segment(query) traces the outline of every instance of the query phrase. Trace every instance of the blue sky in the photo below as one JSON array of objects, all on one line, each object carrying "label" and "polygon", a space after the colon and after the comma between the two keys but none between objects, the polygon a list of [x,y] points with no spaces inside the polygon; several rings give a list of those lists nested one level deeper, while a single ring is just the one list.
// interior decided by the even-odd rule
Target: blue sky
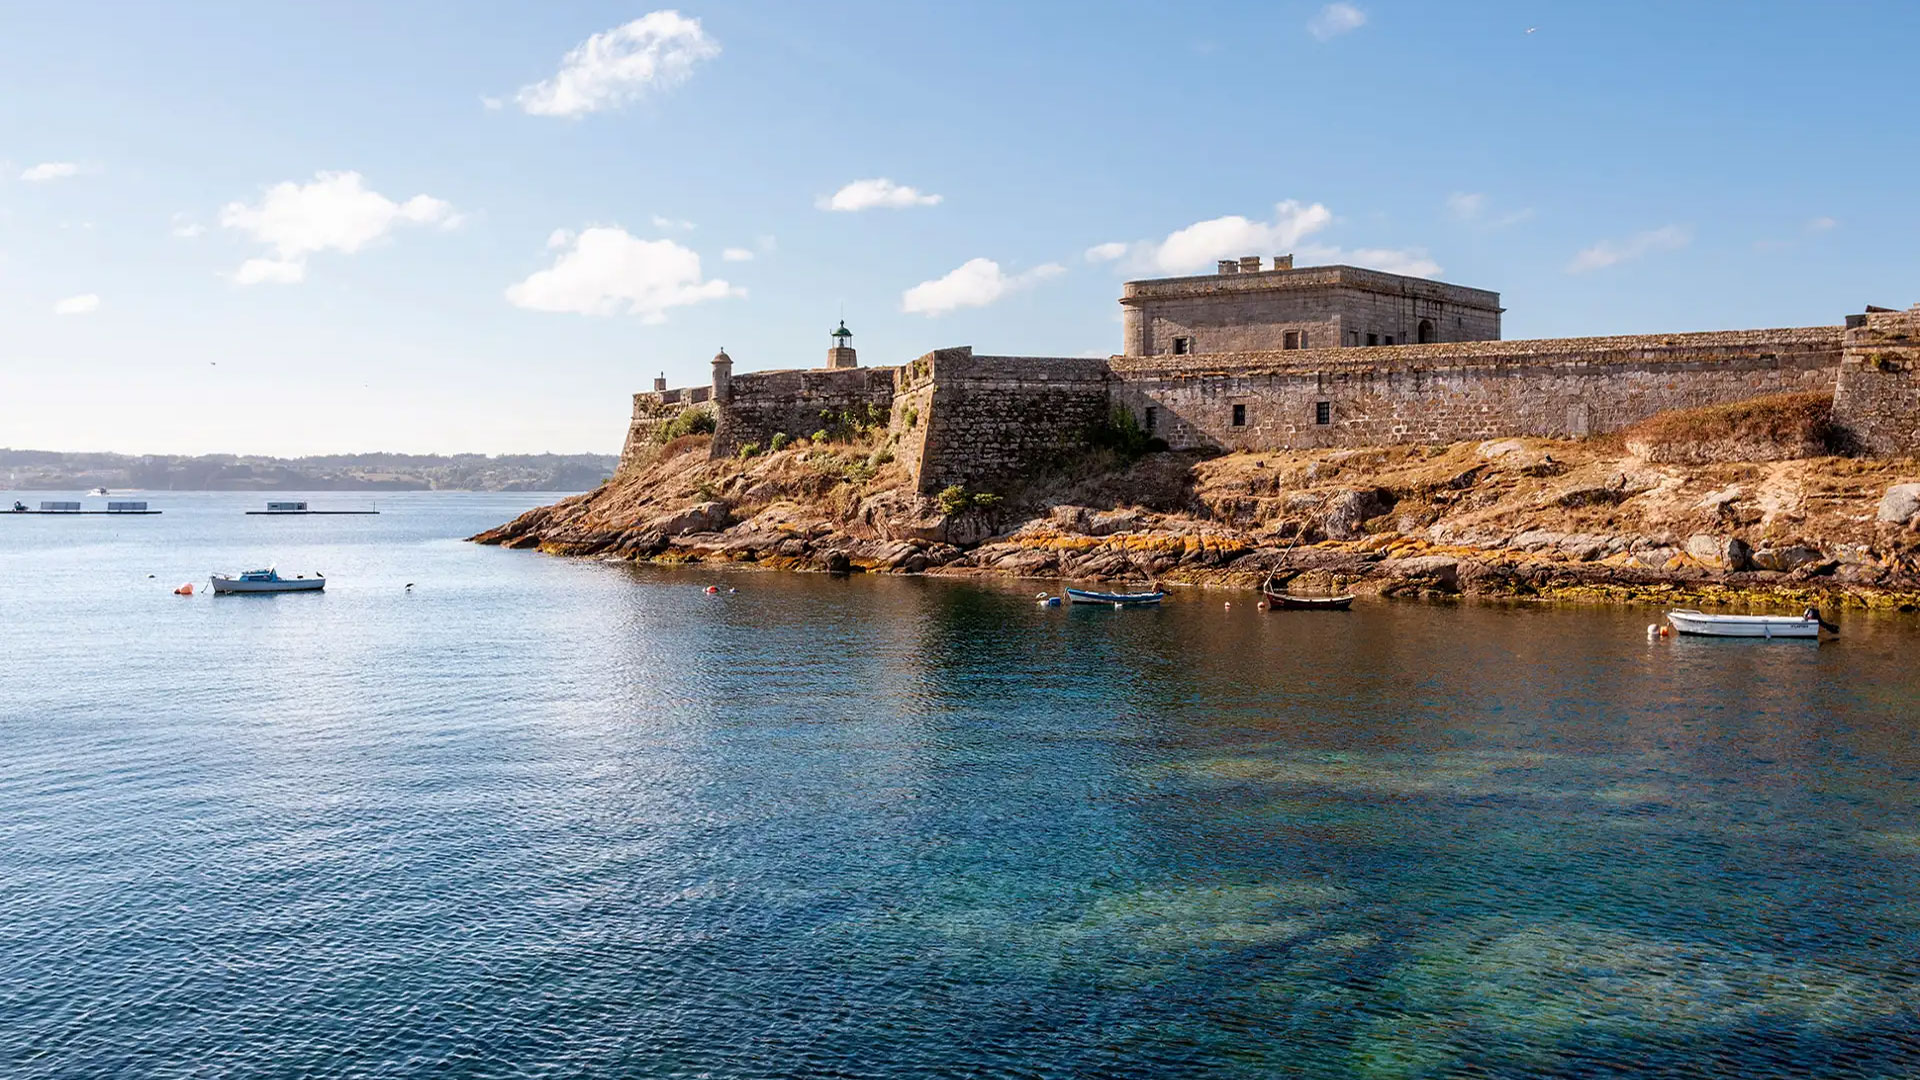
[{"label": "blue sky", "polygon": [[1119,283],[1249,253],[1411,270],[1502,292],[1508,337],[1834,323],[1865,305],[1920,301],[1920,94],[1900,52],[1920,34],[1920,6],[1909,3],[968,3],[765,3],[738,0],[668,9],[621,3],[0,4],[0,432],[0,446],[163,452],[615,451],[632,393],[664,370],[675,386],[707,379],[707,359],[724,344],[741,370],[817,365],[843,311],[865,363],[896,363],[938,346],[1064,356],[1117,350]]}]

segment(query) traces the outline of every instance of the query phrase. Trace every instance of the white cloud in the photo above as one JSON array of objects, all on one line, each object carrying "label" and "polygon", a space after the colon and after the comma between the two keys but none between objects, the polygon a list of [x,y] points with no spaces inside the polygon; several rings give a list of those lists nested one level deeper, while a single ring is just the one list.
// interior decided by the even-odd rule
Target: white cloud
[{"label": "white cloud", "polygon": [[567,246],[571,244],[576,234],[571,230],[563,228],[556,228],[549,236],[545,244],[546,249],[551,250]]},{"label": "white cloud", "polygon": [[1828,231],[1836,227],[1839,223],[1834,217],[1822,215],[1811,218],[1805,225],[1805,231],[1812,233]]},{"label": "white cloud", "polygon": [[55,315],[67,316],[91,314],[99,309],[101,301],[97,294],[83,294],[62,299],[55,304],[52,310]]},{"label": "white cloud", "polygon": [[1274,222],[1258,222],[1236,215],[1201,221],[1174,232],[1157,245],[1148,245],[1141,258],[1147,269],[1170,273],[1183,273],[1205,268],[1216,260],[1270,251],[1283,254],[1304,237],[1324,228],[1333,221],[1333,214],[1322,204],[1303,205],[1293,199],[1276,204]]},{"label": "white cloud", "polygon": [[978,307],[990,304],[1008,293],[1063,273],[1065,268],[1051,262],[1016,275],[1006,275],[996,261],[975,257],[939,279],[924,282],[905,291],[902,297],[903,312],[937,316],[964,307]]},{"label": "white cloud", "polygon": [[1670,225],[1638,233],[1622,242],[1604,241],[1580,252],[1567,267],[1567,273],[1581,273],[1636,259],[1654,251],[1675,250],[1686,247],[1692,240],[1691,229],[1685,226]]},{"label": "white cloud", "polygon": [[815,203],[820,209],[836,211],[857,211],[874,208],[899,208],[936,205],[942,201],[942,196],[937,194],[924,194],[911,186],[899,185],[886,178],[859,179],[846,185],[831,196],[821,198]]},{"label": "white cloud", "polygon": [[1345,250],[1337,248],[1311,249],[1307,254],[1317,262],[1351,265],[1401,275],[1428,278],[1437,277],[1443,268],[1422,249],[1398,249],[1376,248]]},{"label": "white cloud", "polygon": [[246,259],[231,278],[236,284],[247,285],[266,283],[279,284],[294,284],[304,281],[306,273],[306,265],[304,259],[278,259],[266,257]]},{"label": "white cloud", "polygon": [[320,172],[311,183],[282,182],[268,189],[256,207],[234,201],[221,210],[220,225],[239,230],[273,249],[273,257],[249,259],[233,277],[237,284],[296,282],[304,279],[307,256],[322,251],[353,253],[385,237],[399,225],[437,225],[445,229],[457,226],[461,219],[448,202],[422,194],[398,203],[367,188],[358,172]]},{"label": "white cloud", "polygon": [[1088,248],[1084,253],[1085,259],[1089,262],[1104,262],[1111,261],[1121,258],[1129,252],[1129,245],[1123,242],[1116,241],[1098,244]]},{"label": "white cloud", "polygon": [[1461,220],[1472,220],[1478,218],[1485,208],[1486,196],[1481,193],[1472,193],[1456,192],[1447,196],[1446,203],[1449,213],[1454,217]]},{"label": "white cloud", "polygon": [[23,182],[45,182],[77,176],[81,171],[80,165],[72,162],[48,162],[35,165],[24,170],[19,177]]},{"label": "white cloud", "polygon": [[722,260],[732,262],[744,262],[754,260],[756,256],[753,250],[740,247],[728,247],[722,251]]},{"label": "white cloud", "polygon": [[513,305],[530,310],[598,315],[635,314],[648,323],[663,322],[669,308],[746,294],[721,279],[703,280],[699,255],[671,240],[642,240],[615,226],[595,226],[579,232],[551,266],[506,289],[505,296]]},{"label": "white cloud", "polygon": [[1316,39],[1324,41],[1360,28],[1367,22],[1367,16],[1363,11],[1349,3],[1337,2],[1326,5],[1308,24],[1308,30]]},{"label": "white cloud", "polygon": [[696,64],[719,55],[721,46],[704,32],[698,19],[686,17],[671,9],[652,12],[616,28],[595,34],[563,56],[559,71],[552,78],[520,88],[514,100],[527,114],[570,117],[626,105],[654,91],[669,89],[688,80]]},{"label": "white cloud", "polygon": [[697,227],[694,222],[669,218],[655,213],[651,218],[652,225],[657,229],[665,231],[691,231]]},{"label": "white cloud", "polygon": [[190,216],[183,212],[175,212],[171,219],[170,234],[175,237],[189,239],[196,238],[205,232],[204,226],[192,220]]}]

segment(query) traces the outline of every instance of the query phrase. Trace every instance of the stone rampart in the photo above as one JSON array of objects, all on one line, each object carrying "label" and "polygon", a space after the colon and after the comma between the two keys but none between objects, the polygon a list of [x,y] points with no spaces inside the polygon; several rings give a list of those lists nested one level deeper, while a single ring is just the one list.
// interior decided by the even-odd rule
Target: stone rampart
[{"label": "stone rampart", "polygon": [[[903,432],[897,451],[916,477],[919,491],[932,492],[954,483],[989,490],[1085,449],[1090,431],[1107,419],[1109,403],[1107,360],[1099,358],[976,356],[968,347],[931,352],[901,369],[902,394],[917,416],[919,430]],[[904,410],[895,409],[896,423]]]},{"label": "stone rampart", "polygon": [[1843,357],[1835,388],[1834,421],[1863,451],[1878,455],[1920,455],[1920,303],[1905,312],[1870,312],[1847,329]]},{"label": "stone rampart", "polygon": [[1841,326],[1770,330],[1283,351],[1221,355],[1114,357],[1114,400],[1133,410],[1145,426],[1176,449],[1270,449],[1450,442],[1508,436],[1577,437],[1620,430],[1659,411],[1715,404],[1768,394],[1804,390],[1830,390],[1841,357]]},{"label": "stone rampart", "polygon": [[731,376],[728,395],[719,413],[712,451],[716,457],[735,453],[741,446],[755,442],[765,449],[777,433],[797,439],[834,424],[839,417],[850,413],[857,418],[876,417],[884,422],[892,408],[897,368],[868,368],[767,371]]},{"label": "stone rampart", "polygon": [[690,407],[712,411],[710,386],[634,393],[632,400],[633,407],[628,432],[621,451],[620,467],[624,468],[634,460],[637,453],[649,445],[657,443],[657,435],[660,428],[676,419]]}]

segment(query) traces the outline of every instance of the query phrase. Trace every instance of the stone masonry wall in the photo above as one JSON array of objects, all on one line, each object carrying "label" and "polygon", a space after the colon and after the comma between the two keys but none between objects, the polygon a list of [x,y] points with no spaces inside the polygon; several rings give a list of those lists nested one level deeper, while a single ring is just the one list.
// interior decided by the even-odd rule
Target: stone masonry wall
[{"label": "stone masonry wall", "polygon": [[1920,304],[1905,312],[1872,312],[1846,331],[1845,350],[1835,389],[1834,416],[1836,425],[1847,431],[1863,451],[1878,455],[1920,455]]},{"label": "stone masonry wall", "polygon": [[[1659,411],[1720,403],[1773,393],[1831,388],[1840,357],[1841,327],[1271,352],[1230,356],[1114,357],[1115,397],[1173,447],[1245,450],[1449,442],[1508,436],[1579,437],[1619,430]],[[1326,403],[1328,423],[1317,423],[1320,403]]]},{"label": "stone masonry wall", "polygon": [[730,455],[747,443],[757,443],[765,450],[775,434],[782,433],[798,439],[830,425],[823,415],[853,411],[863,416],[873,409],[884,420],[891,408],[895,391],[896,368],[883,368],[821,369],[758,372],[731,376],[728,398],[720,410],[712,448],[715,457]]},{"label": "stone masonry wall", "polygon": [[1129,282],[1123,292],[1124,353],[1129,356],[1170,355],[1173,337],[1192,337],[1199,353],[1242,352],[1282,349],[1286,330],[1307,329],[1314,347],[1331,347],[1351,341],[1345,332],[1357,333],[1362,344],[1368,333],[1393,336],[1397,343],[1417,341],[1420,321],[1431,322],[1435,341],[1494,340],[1501,335],[1498,293],[1348,266],[1330,266],[1249,273],[1235,273]]},{"label": "stone masonry wall", "polygon": [[656,442],[656,433],[661,426],[672,421],[688,408],[712,410],[710,387],[700,387],[636,393],[632,396],[633,407],[628,432],[621,451],[620,468],[626,467],[640,450]]},{"label": "stone masonry wall", "polygon": [[914,385],[915,365],[924,365],[928,406],[920,411],[921,436],[907,464],[917,472],[919,491],[932,492],[954,483],[987,490],[1016,481],[1042,466],[1085,449],[1090,430],[1107,419],[1109,406],[1107,361],[1097,358],[974,356],[969,349],[949,349],[928,354],[907,367],[904,385]]}]

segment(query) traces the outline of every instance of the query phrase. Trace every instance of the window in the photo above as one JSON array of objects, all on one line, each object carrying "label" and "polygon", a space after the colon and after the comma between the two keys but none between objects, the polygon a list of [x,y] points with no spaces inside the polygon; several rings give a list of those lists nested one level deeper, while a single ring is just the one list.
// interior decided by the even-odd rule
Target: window
[{"label": "window", "polygon": [[1146,433],[1151,434],[1155,432],[1157,424],[1157,407],[1149,406],[1144,410],[1144,429]]},{"label": "window", "polygon": [[1234,404],[1232,407],[1232,426],[1239,427],[1246,425],[1246,406],[1243,404]]},{"label": "window", "polygon": [[1320,426],[1326,426],[1331,424],[1331,402],[1322,400],[1315,403],[1315,425]]},{"label": "window", "polygon": [[1174,355],[1185,355],[1192,352],[1191,342],[1191,338],[1187,337],[1175,337],[1173,340],[1173,346],[1172,351]]},{"label": "window", "polygon": [[1300,346],[1300,335],[1298,331],[1285,331],[1283,339],[1283,349],[1290,350],[1298,349]]},{"label": "window", "polygon": [[1368,333],[1366,336],[1366,345],[1371,347],[1379,345],[1379,339],[1377,333]]},{"label": "window", "polygon": [[1395,344],[1395,339],[1393,335],[1387,335],[1384,339],[1384,345],[1391,346]]},{"label": "window", "polygon": [[1435,342],[1435,330],[1434,325],[1430,320],[1422,319],[1418,325],[1417,332],[1417,341],[1422,344]]}]

